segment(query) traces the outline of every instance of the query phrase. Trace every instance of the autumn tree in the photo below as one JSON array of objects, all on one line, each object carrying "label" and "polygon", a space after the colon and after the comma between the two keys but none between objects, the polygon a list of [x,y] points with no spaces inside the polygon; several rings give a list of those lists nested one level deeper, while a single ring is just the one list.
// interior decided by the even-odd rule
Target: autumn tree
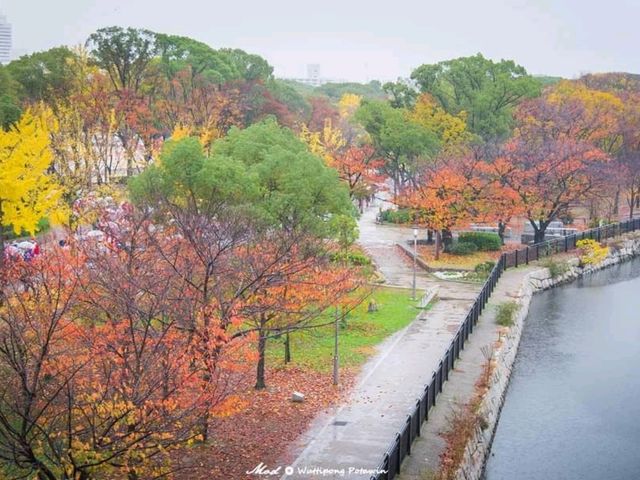
[{"label": "autumn tree", "polygon": [[620,138],[620,144],[615,155],[615,162],[613,167],[615,172],[615,180],[623,194],[629,210],[629,218],[633,218],[634,214],[640,206],[640,133],[639,125],[640,119],[640,93],[623,93],[624,105],[623,110],[619,118],[618,131]]},{"label": "autumn tree", "polygon": [[583,201],[607,185],[607,176],[603,172],[610,157],[591,143],[569,135],[552,135],[553,125],[530,116],[530,111],[526,105],[521,111],[520,123],[516,135],[505,145],[503,153],[491,166],[494,178],[517,198],[517,203],[534,229],[534,242],[541,242],[544,238],[545,230],[551,222],[578,202]]},{"label": "autumn tree", "polygon": [[327,120],[330,120],[333,125],[337,124],[339,117],[338,109],[325,97],[319,97],[313,96],[308,99],[311,109],[309,117],[306,123],[307,128],[312,131],[315,132],[319,131],[323,129]]},{"label": "autumn tree", "polygon": [[4,250],[5,228],[11,228],[18,235],[23,231],[35,234],[40,219],[47,218],[53,223],[63,221],[66,215],[60,201],[63,191],[48,172],[52,159],[52,153],[49,147],[49,133],[50,115],[46,112],[36,116],[27,110],[17,123],[6,131],[0,130],[0,229],[0,272],[4,271],[5,254]]},{"label": "autumn tree", "polygon": [[414,181],[403,190],[397,201],[398,205],[413,210],[413,224],[421,225],[436,233],[435,255],[438,259],[442,242],[443,233],[462,227],[473,221],[492,221],[501,218],[508,218],[513,212],[512,203],[505,197],[506,193],[487,173],[487,159],[476,157],[468,148],[439,156],[434,163],[423,167]]},{"label": "autumn tree", "polygon": [[381,183],[384,179],[378,172],[383,168],[384,164],[383,160],[377,158],[375,150],[371,145],[360,146],[362,147],[352,146],[331,159],[329,164],[332,168],[336,169],[341,179],[348,185],[351,198],[357,200],[360,204],[360,209],[362,209],[362,201],[368,197],[375,193],[377,183]]},{"label": "autumn tree", "polygon": [[[296,283],[292,279],[308,276],[327,259],[325,240],[337,236],[336,219],[353,214],[346,189],[341,186],[337,174],[309,151],[304,143],[272,121],[267,121],[242,130],[232,129],[228,136],[215,142],[209,157],[205,156],[200,143],[191,137],[166,144],[159,166],[151,167],[133,181],[131,187],[134,198],[140,205],[152,206],[157,215],[161,214],[192,254],[191,261],[178,262],[176,255],[164,255],[183,279],[198,277],[198,282],[193,285],[195,298],[203,305],[215,305],[224,331],[233,330],[232,313],[251,304],[260,304],[262,309],[249,317],[263,326],[243,331],[260,331],[264,341],[257,347],[260,353],[274,328],[266,325],[284,325],[284,307],[279,307],[281,289],[286,287],[292,295]],[[290,311],[287,319],[293,324],[308,320],[309,314],[294,315]],[[273,306],[267,314],[266,305]]]},{"label": "autumn tree", "polygon": [[86,194],[95,184],[109,183],[115,161],[114,144],[116,120],[112,106],[111,90],[108,79],[96,66],[91,65],[86,50],[79,48],[73,51],[73,55],[67,59],[67,71],[66,96],[57,98],[53,115],[57,127],[51,133],[51,148],[54,154],[51,169],[65,189],[65,199],[68,204],[72,204],[78,195]]},{"label": "autumn tree", "polygon": [[[68,267],[71,263],[67,259],[49,258],[49,265],[37,258],[33,262],[17,265],[12,270],[13,280],[5,284],[0,311],[0,364],[4,377],[0,391],[0,471],[3,477],[31,476],[52,480],[69,477],[73,470],[73,438],[69,436],[60,437],[66,430],[70,433],[72,426],[65,430],[64,400],[75,377],[86,362],[80,344],[64,342],[75,330],[71,312],[74,304],[73,296],[77,282]],[[31,285],[25,290],[24,285]]]},{"label": "autumn tree", "polygon": [[85,479],[105,476],[132,479],[169,475],[175,470],[169,455],[172,449],[199,439],[202,415],[225,416],[242,406],[234,386],[251,365],[250,336],[232,342],[221,330],[212,309],[193,302],[191,288],[159,255],[158,243],[165,244],[164,252],[175,251],[175,240],[154,229],[147,216],[130,208],[119,224],[107,231],[112,242],[97,244],[88,242],[65,249],[50,248],[33,262],[15,265],[21,282],[11,282],[6,300],[0,308],[0,364],[6,377],[0,395],[0,465],[22,475],[54,479],[68,478]]},{"label": "autumn tree", "polygon": [[445,152],[449,152],[466,147],[475,137],[468,131],[466,123],[466,114],[462,112],[456,115],[449,114],[437,103],[431,95],[427,94],[422,94],[417,97],[409,117],[416,123],[435,133],[439,140],[442,148]]}]

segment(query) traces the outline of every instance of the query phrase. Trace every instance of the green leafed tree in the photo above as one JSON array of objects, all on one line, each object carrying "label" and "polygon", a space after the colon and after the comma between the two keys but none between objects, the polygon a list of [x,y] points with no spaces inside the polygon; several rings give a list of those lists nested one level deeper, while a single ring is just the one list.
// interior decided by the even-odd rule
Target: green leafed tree
[{"label": "green leafed tree", "polygon": [[273,77],[273,68],[265,59],[258,55],[254,54],[250,54],[240,49],[221,49],[220,52],[228,58],[238,71],[243,79],[247,81],[265,81]]},{"label": "green leafed tree", "polygon": [[16,93],[17,85],[7,70],[0,65],[0,128],[7,129],[20,119],[21,112],[20,104]]},{"label": "green leafed tree", "polygon": [[116,91],[128,90],[137,93],[142,86],[149,65],[156,56],[158,52],[156,44],[156,34],[148,30],[142,29],[115,27],[106,27],[98,30],[89,36],[86,45],[98,66],[107,72]]},{"label": "green leafed tree", "polygon": [[413,71],[411,77],[418,85],[422,92],[430,93],[447,112],[455,115],[466,111],[469,130],[487,139],[504,138],[509,135],[513,126],[512,109],[524,99],[540,95],[541,83],[527,73],[523,67],[510,60],[493,61],[478,54],[470,57],[464,57],[432,64],[425,64]]},{"label": "green leafed tree", "polygon": [[155,34],[155,40],[161,66],[164,74],[171,79],[179,72],[189,68],[193,77],[201,76],[209,82],[220,85],[241,78],[241,73],[229,55],[213,48],[202,42],[186,37],[163,34]]},{"label": "green leafed tree", "polygon": [[389,96],[389,101],[392,106],[396,108],[413,108],[417,99],[418,93],[413,86],[399,79],[397,82],[388,82],[383,85],[383,89]]},{"label": "green leafed tree", "polygon": [[197,139],[189,138],[167,143],[158,166],[153,166],[132,180],[130,185],[133,197],[138,202],[153,201],[157,195],[170,199],[173,204],[190,206],[201,214],[235,210],[245,218],[253,218],[252,223],[259,227],[289,231],[296,229],[324,237],[338,235],[336,217],[354,215],[347,189],[342,185],[335,171],[325,165],[322,160],[309,152],[306,146],[290,130],[281,127],[273,120],[266,120],[243,130],[233,128],[226,137],[215,142],[210,157],[205,156]]},{"label": "green leafed tree", "polygon": [[421,162],[430,160],[439,151],[439,142],[437,136],[434,132],[411,120],[408,110],[398,108],[394,108],[386,102],[376,101],[365,101],[356,112],[355,118],[364,128],[370,136],[378,155],[385,160],[383,170],[394,182],[394,195],[398,193],[400,187],[409,181]]},{"label": "green leafed tree", "polygon": [[44,101],[52,107],[70,92],[68,87],[71,82],[72,71],[69,67],[69,61],[75,54],[66,47],[57,47],[48,50],[23,56],[7,65],[6,69],[18,86],[18,93],[25,101],[36,102]]}]

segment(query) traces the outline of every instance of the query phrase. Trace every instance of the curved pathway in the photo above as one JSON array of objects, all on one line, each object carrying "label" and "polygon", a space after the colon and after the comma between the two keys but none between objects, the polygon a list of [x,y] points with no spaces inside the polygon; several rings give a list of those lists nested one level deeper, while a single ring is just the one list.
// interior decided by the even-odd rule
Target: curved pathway
[{"label": "curved pathway", "polygon": [[[347,478],[368,479],[371,475],[370,469],[375,469],[396,433],[403,425],[407,415],[432,374],[480,289],[480,285],[438,281],[421,271],[417,282],[419,290],[438,284],[440,299],[429,312],[419,314],[412,324],[391,336],[380,345],[377,353],[365,364],[347,401],[342,405],[336,407],[327,415],[320,416],[294,447],[298,454],[296,460],[288,467],[293,473],[283,475],[285,479],[323,478],[328,479]],[[388,284],[403,287],[411,287],[413,275],[411,262],[397,249],[396,243],[412,239],[412,229],[379,225],[374,220],[384,200],[377,200],[360,218],[360,244],[371,255]]]}]

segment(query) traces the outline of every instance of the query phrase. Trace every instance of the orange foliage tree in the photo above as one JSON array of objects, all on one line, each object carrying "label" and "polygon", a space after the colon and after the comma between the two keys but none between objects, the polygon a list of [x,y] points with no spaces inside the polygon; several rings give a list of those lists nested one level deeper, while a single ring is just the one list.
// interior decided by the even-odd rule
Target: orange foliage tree
[{"label": "orange foliage tree", "polygon": [[496,181],[502,185],[516,202],[517,207],[524,213],[534,230],[534,242],[543,241],[546,228],[551,222],[578,202],[583,201],[607,185],[607,179],[602,170],[609,158],[606,154],[589,143],[566,137],[546,138],[536,128],[532,131],[523,129],[516,137],[507,143],[501,156],[489,167]]},{"label": "orange foliage tree", "polygon": [[[258,355],[256,374],[256,388],[260,389],[266,387],[265,380],[266,347],[268,339],[285,334],[287,342],[290,334],[305,329],[316,328],[333,322],[321,314],[331,306],[352,301],[348,296],[362,284],[363,277],[357,269],[344,267],[333,262],[319,250],[314,256],[305,255],[297,245],[293,246],[287,258],[280,261],[275,261],[276,251],[268,245],[263,244],[246,250],[244,254],[250,264],[262,269],[268,264],[273,272],[270,281],[246,297],[240,310],[247,320],[234,337],[241,337],[251,333],[256,333],[258,337],[257,349]],[[285,362],[290,361],[290,350],[288,342],[285,346]],[[309,243],[305,243],[305,249],[309,249]]]},{"label": "orange foliage tree", "polygon": [[358,146],[349,147],[344,151],[330,158],[328,165],[337,170],[340,178],[348,185],[351,198],[359,201],[361,211],[363,199],[371,195],[375,192],[376,184],[382,182],[384,177],[378,173],[384,164],[384,160],[378,159],[375,155],[375,150],[371,145]]},{"label": "orange foliage tree", "polygon": [[[146,218],[132,218],[110,234],[113,243],[85,244],[64,249],[49,248],[38,260],[16,264],[10,292],[0,308],[0,364],[6,378],[0,396],[0,458],[10,460],[21,475],[43,478],[90,478],[96,473],[118,477],[136,478],[166,475],[172,471],[169,455],[170,449],[200,438],[202,416],[228,415],[241,406],[241,400],[233,394],[234,385],[253,363],[249,336],[233,340],[223,331],[217,306],[195,302],[190,288],[158,255],[157,242],[174,243],[174,238],[157,235]],[[240,319],[231,313],[230,322],[240,323]]]},{"label": "orange foliage tree", "polygon": [[439,258],[442,233],[467,224],[471,221],[490,221],[508,218],[513,214],[514,202],[509,198],[509,194],[487,174],[487,162],[467,152],[467,154],[441,157],[437,162],[421,171],[411,186],[403,190],[398,200],[398,205],[412,210],[415,223],[436,232],[436,259]]}]

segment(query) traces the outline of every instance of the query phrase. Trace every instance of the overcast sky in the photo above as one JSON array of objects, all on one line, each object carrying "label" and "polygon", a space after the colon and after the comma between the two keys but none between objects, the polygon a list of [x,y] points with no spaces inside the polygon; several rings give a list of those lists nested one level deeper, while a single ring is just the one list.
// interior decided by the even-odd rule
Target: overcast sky
[{"label": "overcast sky", "polygon": [[320,63],[322,77],[363,81],[371,79],[389,80],[408,75],[416,66],[480,52],[493,59],[507,58],[515,60],[532,73],[574,77],[586,72],[613,71],[640,72],[638,49],[640,45],[640,0],[320,0],[312,1],[294,0],[121,0],[0,0],[0,11],[7,16],[14,28],[14,47],[22,53],[63,45],[81,44],[91,32],[101,27],[113,25],[143,27],[156,31],[189,36],[217,47],[235,47],[264,56],[275,68],[278,77],[306,76],[306,64]]}]

